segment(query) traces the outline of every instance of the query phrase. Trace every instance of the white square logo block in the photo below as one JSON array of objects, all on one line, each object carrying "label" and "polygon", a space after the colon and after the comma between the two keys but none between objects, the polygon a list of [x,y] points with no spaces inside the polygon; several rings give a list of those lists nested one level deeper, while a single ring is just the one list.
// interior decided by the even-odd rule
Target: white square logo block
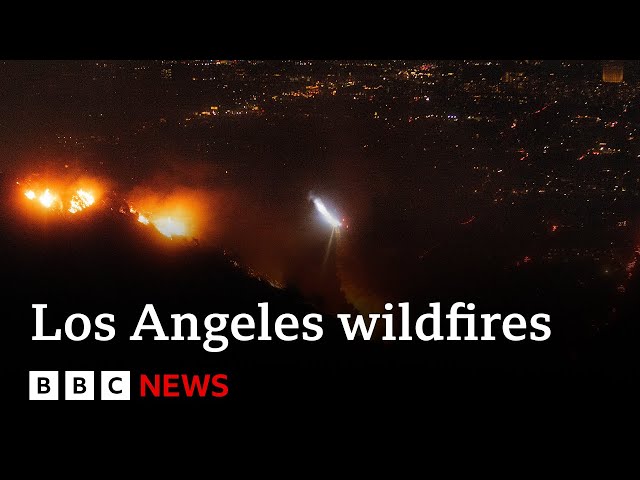
[{"label": "white square logo block", "polygon": [[58,371],[29,371],[29,400],[58,400]]},{"label": "white square logo block", "polygon": [[101,371],[101,400],[130,400],[130,371]]},{"label": "white square logo block", "polygon": [[65,371],[65,400],[94,400],[94,371]]}]

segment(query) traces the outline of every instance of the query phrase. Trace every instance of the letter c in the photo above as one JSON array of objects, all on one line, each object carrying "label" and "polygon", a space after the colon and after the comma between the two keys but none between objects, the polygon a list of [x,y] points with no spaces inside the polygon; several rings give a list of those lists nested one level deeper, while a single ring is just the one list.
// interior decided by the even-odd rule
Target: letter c
[{"label": "letter c", "polygon": [[109,389],[112,393],[117,394],[122,393],[122,390],[114,390],[113,385],[114,381],[118,380],[122,382],[122,378],[120,377],[115,377],[110,380],[109,381],[108,385]]}]

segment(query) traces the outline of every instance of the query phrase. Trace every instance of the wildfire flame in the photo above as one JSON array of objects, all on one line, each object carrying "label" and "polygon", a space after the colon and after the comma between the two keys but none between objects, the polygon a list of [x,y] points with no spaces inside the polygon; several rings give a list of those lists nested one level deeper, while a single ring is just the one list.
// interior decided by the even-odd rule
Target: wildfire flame
[{"label": "wildfire flame", "polygon": [[75,194],[71,197],[70,204],[68,211],[73,214],[74,214],[94,204],[96,199],[88,192],[82,189],[78,189]]},{"label": "wildfire flame", "polygon": [[137,215],[137,218],[138,222],[143,223],[141,224],[147,225],[150,223],[149,218],[145,215],[139,212],[134,208],[130,206],[129,210],[131,214]]},{"label": "wildfire flame", "polygon": [[187,231],[186,226],[183,222],[173,219],[170,217],[163,217],[153,221],[153,224],[158,231],[165,236],[169,238],[173,238],[173,236],[185,236]]},{"label": "wildfire flame", "polygon": [[[129,203],[128,210],[138,222],[146,226],[150,225],[161,234],[170,239],[181,237],[187,238],[194,235],[195,227],[192,219],[197,215],[198,202],[187,196],[174,195],[160,200],[152,195],[140,198],[140,202],[145,208],[135,208]],[[41,184],[37,181],[33,183],[28,181],[28,188],[22,191],[28,201],[45,209],[62,214],[66,213],[74,215],[96,204],[96,200],[103,189],[101,184],[91,179],[85,179],[71,183],[57,181],[53,184]],[[127,209],[121,209],[119,213],[127,213]],[[134,199],[136,207],[141,205]]]},{"label": "wildfire flame", "polygon": [[74,214],[93,205],[96,200],[94,194],[87,189],[79,188],[70,193],[70,189],[61,187],[61,194],[49,188],[42,189],[38,188],[25,190],[24,195],[30,201],[37,200],[40,205],[44,208],[50,210],[62,211],[65,205],[68,205],[67,212]]},{"label": "wildfire flame", "polygon": [[129,208],[130,213],[137,215],[137,221],[145,225],[152,225],[163,235],[169,238],[178,237],[185,237],[188,233],[188,229],[186,223],[171,216],[164,216],[156,218],[150,214],[144,214],[132,207]]},{"label": "wildfire flame", "polygon": [[46,208],[50,208],[55,200],[55,196],[48,190],[50,189],[46,189],[40,196],[39,198],[39,202]]}]

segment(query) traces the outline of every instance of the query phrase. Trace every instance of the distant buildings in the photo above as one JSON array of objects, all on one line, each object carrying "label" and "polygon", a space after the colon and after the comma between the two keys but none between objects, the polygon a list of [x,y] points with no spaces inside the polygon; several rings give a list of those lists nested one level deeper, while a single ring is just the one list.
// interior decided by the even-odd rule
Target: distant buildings
[{"label": "distant buildings", "polygon": [[525,76],[523,72],[516,72],[506,71],[501,78],[502,82],[507,83],[512,83],[522,81]]},{"label": "distant buildings", "polygon": [[604,83],[621,83],[623,80],[623,65],[618,62],[608,62],[603,65],[602,79]]},{"label": "distant buildings", "polygon": [[168,80],[172,79],[173,73],[171,68],[162,68],[161,71],[161,77],[166,80]]}]

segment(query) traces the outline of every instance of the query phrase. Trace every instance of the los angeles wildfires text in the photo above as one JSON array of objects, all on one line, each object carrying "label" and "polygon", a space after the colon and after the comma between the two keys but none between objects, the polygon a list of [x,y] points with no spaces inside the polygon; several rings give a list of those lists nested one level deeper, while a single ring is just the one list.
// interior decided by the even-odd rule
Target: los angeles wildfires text
[{"label": "los angeles wildfires text", "polygon": [[[394,305],[390,303],[385,304],[385,313],[372,313],[367,315],[337,314],[347,340],[372,340],[377,323],[382,324],[382,341],[438,341],[475,340],[488,341],[495,340],[497,335],[514,342],[528,340],[539,342],[551,337],[550,315],[542,313],[534,314],[528,319],[516,312],[503,316],[499,313],[474,315],[474,303],[454,302],[441,321],[441,302],[429,303],[430,311],[422,314],[411,323],[409,302],[398,303],[400,318],[398,323],[393,311]],[[307,314],[300,321],[294,314],[284,313],[276,317],[274,323],[270,320],[268,302],[258,303],[260,317],[257,321],[252,315],[245,313],[236,314],[230,321],[230,314],[213,313],[203,319],[204,334],[203,349],[208,352],[223,352],[229,345],[229,335],[239,342],[280,340],[286,342],[301,340],[311,342],[320,340],[323,336],[322,315],[318,313]],[[132,341],[152,340],[159,341],[202,341],[200,321],[194,314],[170,314],[171,321],[163,324],[153,304],[146,304],[140,316],[133,334],[128,337]],[[91,336],[98,341],[111,341],[116,335],[114,315],[107,313],[100,314],[93,320],[81,313],[75,313],[66,318],[63,329],[65,338],[76,342],[85,340]],[[46,304],[32,304],[35,311],[35,333],[31,340],[44,341],[62,340],[62,330],[45,321]]]}]

